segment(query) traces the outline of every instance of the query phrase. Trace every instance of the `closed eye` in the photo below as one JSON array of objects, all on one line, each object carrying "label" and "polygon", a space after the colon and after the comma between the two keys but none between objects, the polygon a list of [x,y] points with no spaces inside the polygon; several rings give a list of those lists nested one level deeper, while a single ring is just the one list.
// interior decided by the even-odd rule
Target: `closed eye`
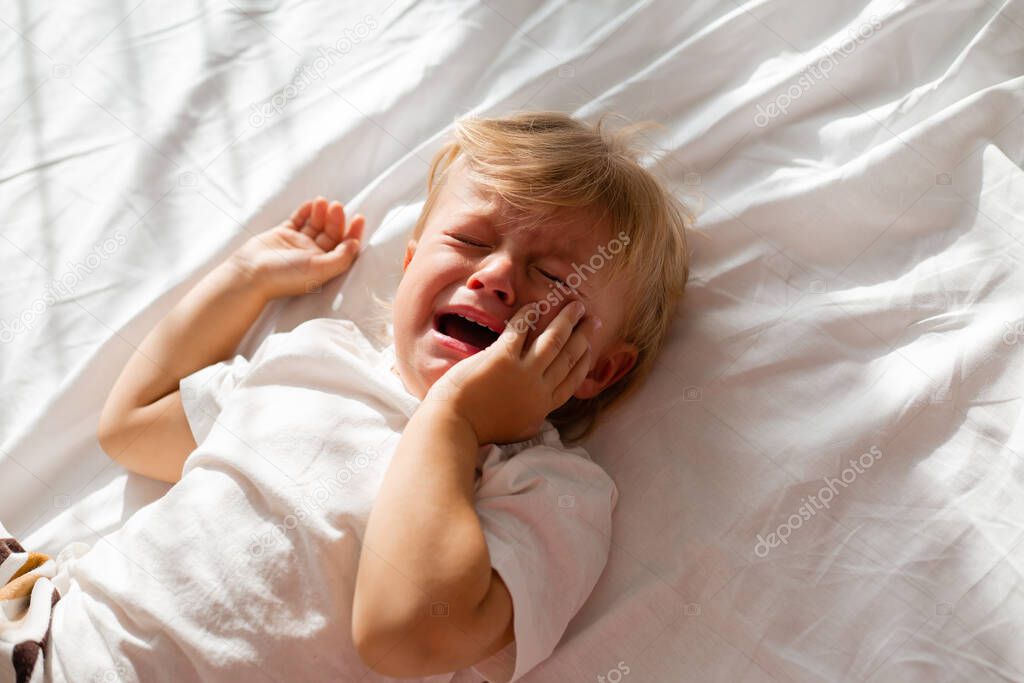
[{"label": "closed eye", "polygon": [[537,270],[545,277],[557,283],[564,284],[564,281],[558,277],[552,274],[540,269]]},{"label": "closed eye", "polygon": [[487,245],[463,236],[454,234],[450,236],[458,241],[471,246],[478,247],[486,247]]},{"label": "closed eye", "polygon": [[[488,245],[462,235],[456,234],[449,234],[452,238],[461,243],[478,248],[487,248]],[[539,268],[537,270],[546,278],[556,283],[565,284],[564,280],[551,273]]]}]

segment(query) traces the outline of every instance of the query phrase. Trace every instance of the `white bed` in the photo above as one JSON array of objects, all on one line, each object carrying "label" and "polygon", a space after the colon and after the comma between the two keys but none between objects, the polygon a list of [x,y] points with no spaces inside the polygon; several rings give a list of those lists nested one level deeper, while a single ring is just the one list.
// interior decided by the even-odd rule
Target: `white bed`
[{"label": "white bed", "polygon": [[621,494],[608,568],[552,658],[526,678],[530,681],[1024,681],[1024,422],[1021,418],[1024,343],[1024,1],[971,0],[919,2],[557,2],[471,1],[434,4],[172,0],[56,2],[0,1],[0,221],[0,520],[29,546],[53,553],[70,540],[93,542],[164,491],[162,485],[126,474],[103,455],[94,438],[98,411],[133,346],[195,280],[248,234],[282,219],[299,200],[318,193],[350,203],[370,218],[371,245],[345,283],[268,310],[242,347],[315,315],[370,317],[367,292],[387,296],[398,279],[401,248],[423,198],[425,164],[456,115],[552,107],[591,117],[607,111],[659,121],[660,164],[675,188],[701,210],[687,298],[662,362],[642,393],[599,429],[586,446],[615,479]]}]

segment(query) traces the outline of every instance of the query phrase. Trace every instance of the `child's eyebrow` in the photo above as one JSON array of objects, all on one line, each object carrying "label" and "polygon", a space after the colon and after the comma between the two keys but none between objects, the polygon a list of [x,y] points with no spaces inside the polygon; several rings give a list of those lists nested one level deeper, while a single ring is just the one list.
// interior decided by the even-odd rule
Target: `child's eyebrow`
[{"label": "child's eyebrow", "polygon": [[567,241],[561,241],[553,243],[551,250],[552,254],[567,261],[573,261],[577,255],[572,243]]},{"label": "child's eyebrow", "polygon": [[461,215],[459,222],[463,227],[482,227],[493,232],[496,226],[489,212],[468,212]]},{"label": "child's eyebrow", "polygon": [[545,254],[556,258],[569,264],[586,263],[590,256],[589,252],[584,252],[580,246],[576,242],[569,240],[556,240],[545,246],[544,250]]}]

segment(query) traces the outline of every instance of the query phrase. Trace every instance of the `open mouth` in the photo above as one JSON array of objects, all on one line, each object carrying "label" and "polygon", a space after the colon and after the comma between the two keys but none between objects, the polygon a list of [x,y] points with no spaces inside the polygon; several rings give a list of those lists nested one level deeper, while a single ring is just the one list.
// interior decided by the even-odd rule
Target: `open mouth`
[{"label": "open mouth", "polygon": [[486,348],[499,338],[500,333],[486,326],[457,313],[443,313],[435,317],[434,326],[435,330],[441,334],[471,347],[473,353],[477,352]]}]

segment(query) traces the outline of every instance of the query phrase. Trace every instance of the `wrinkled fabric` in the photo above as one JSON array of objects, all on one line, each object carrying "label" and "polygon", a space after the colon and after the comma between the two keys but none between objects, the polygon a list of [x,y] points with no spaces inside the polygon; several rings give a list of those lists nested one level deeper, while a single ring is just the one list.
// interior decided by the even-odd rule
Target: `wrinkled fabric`
[{"label": "wrinkled fabric", "polygon": [[2,7],[0,91],[0,389],[0,520],[29,547],[53,554],[73,539],[94,544],[165,488],[125,474],[99,451],[94,432],[103,400],[134,347],[195,279],[248,235],[284,219],[301,200],[322,193],[368,215],[367,249],[345,281],[269,308],[240,351],[251,352],[266,335],[318,316],[348,317],[371,327],[397,283],[406,239],[425,193],[426,165],[458,114],[549,108],[593,118],[610,111],[663,124],[646,132],[657,168],[701,216],[690,240],[692,279],[667,345],[645,388],[608,417],[584,446],[620,487],[608,567],[552,656],[523,680],[931,681],[1024,680],[1018,625],[1024,622],[1024,478],[1019,406],[1022,375],[1022,146],[1024,7],[1020,1],[853,2],[414,3],[146,3],[8,3]]}]

